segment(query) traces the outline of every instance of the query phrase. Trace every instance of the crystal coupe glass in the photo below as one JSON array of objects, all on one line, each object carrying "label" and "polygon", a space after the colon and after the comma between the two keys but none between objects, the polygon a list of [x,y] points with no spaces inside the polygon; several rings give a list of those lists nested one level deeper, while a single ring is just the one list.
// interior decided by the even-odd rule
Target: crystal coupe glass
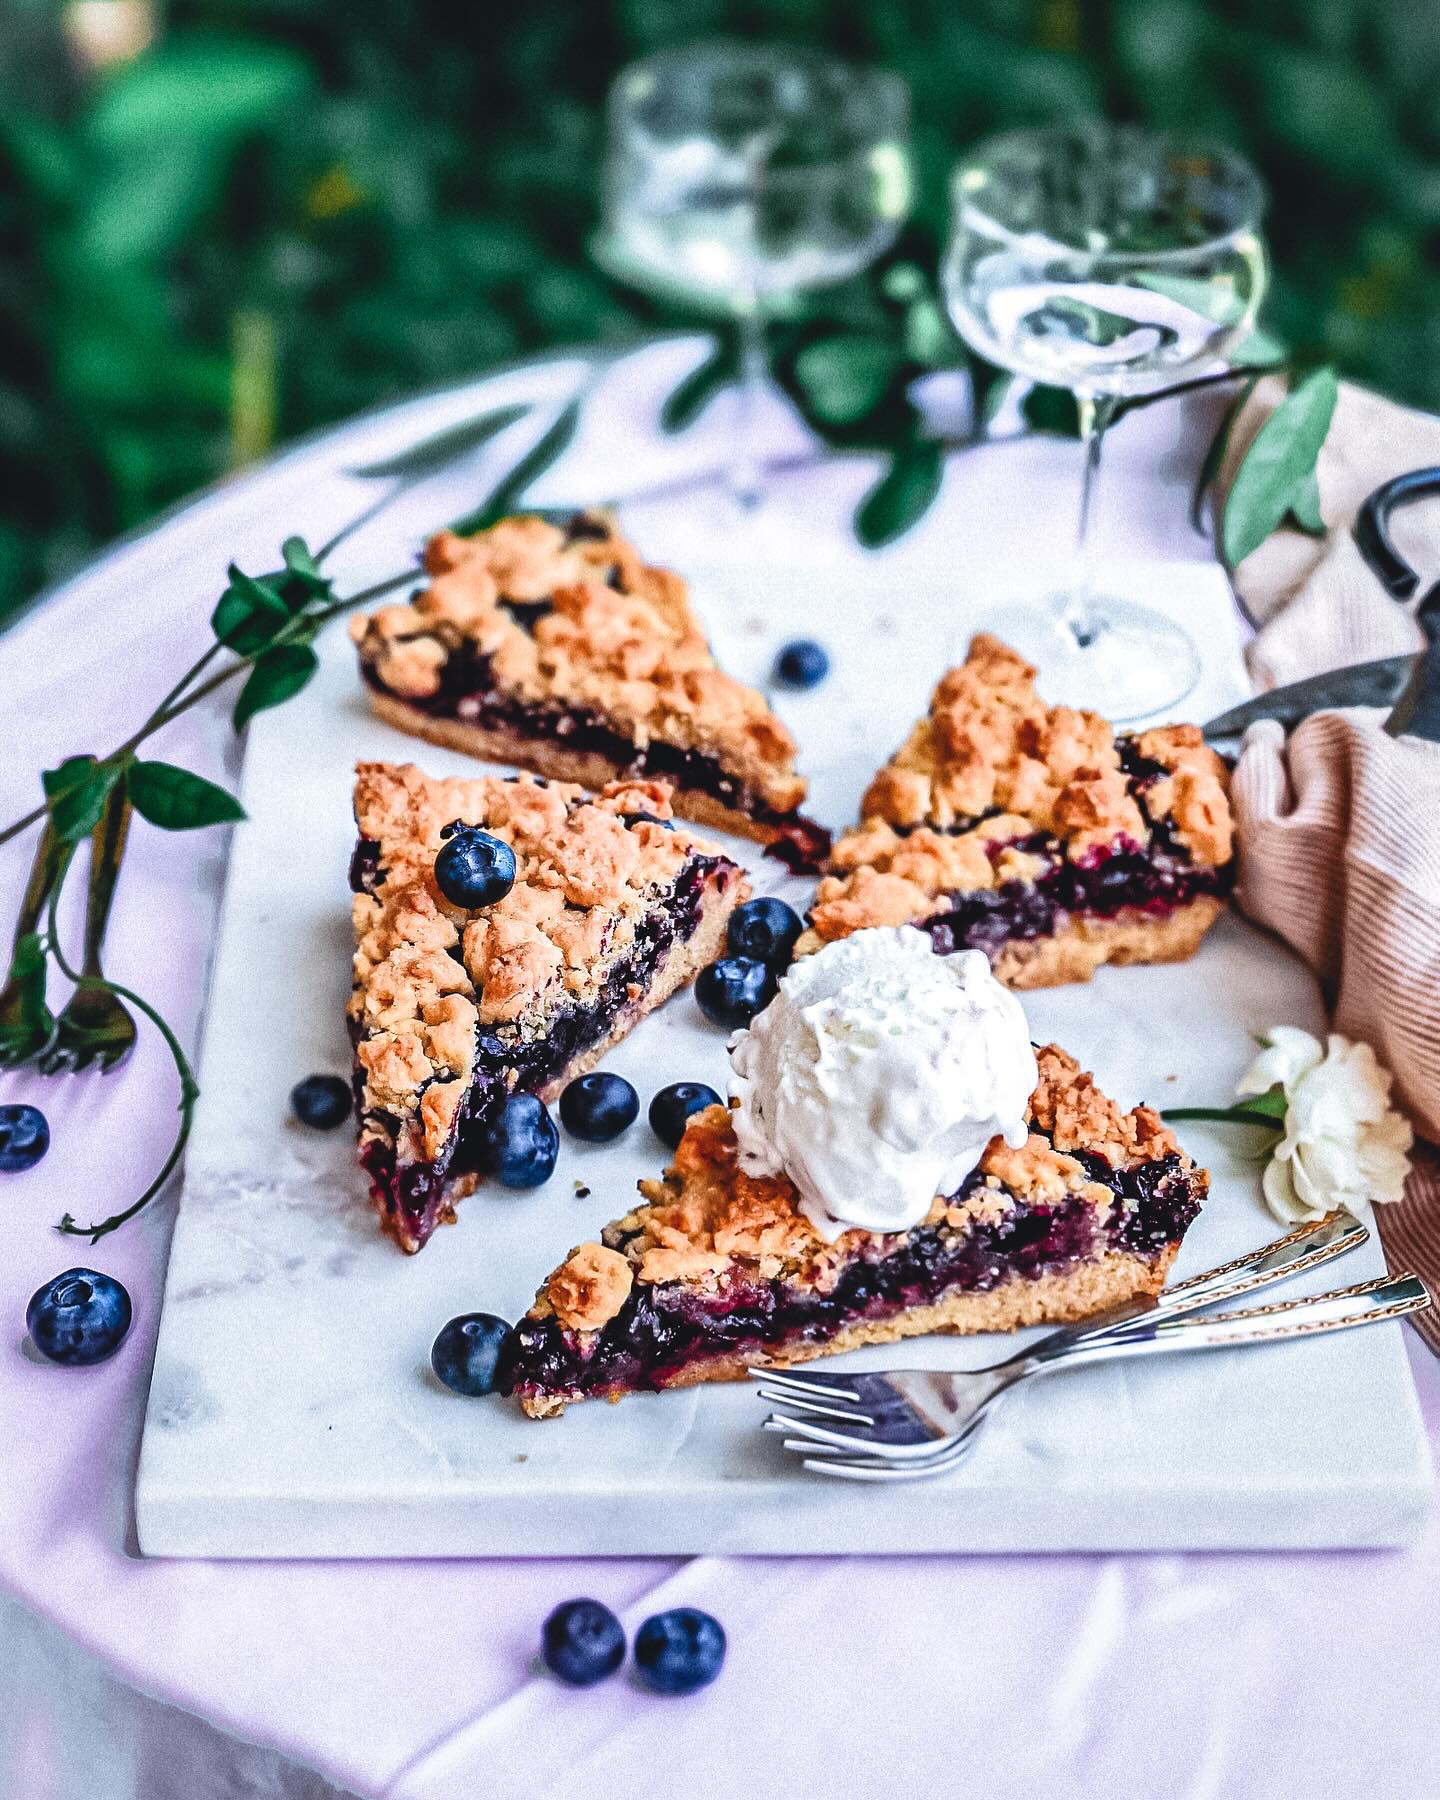
[{"label": "crystal coupe glass", "polygon": [[1258,230],[1264,196],[1257,176],[1243,160],[1228,151],[1173,142],[1135,127],[1083,121],[1052,128],[1019,131],[988,141],[959,164],[952,181],[952,233],[944,274],[948,307],[958,332],[981,357],[1036,382],[1069,389],[1077,402],[1083,453],[1076,576],[1050,605],[1013,606],[988,624],[1038,667],[1049,700],[1101,709],[1114,719],[1135,718],[1170,707],[1188,694],[1200,671],[1197,649],[1187,632],[1150,608],[1095,590],[1088,531],[1103,434],[1119,403],[1222,368],[1253,325],[1266,285],[1267,263]]},{"label": "crystal coupe glass", "polygon": [[889,246],[909,208],[908,92],[900,78],[800,48],[721,41],[667,49],[622,71],[609,97],[603,223],[596,254],[612,274],[665,297],[731,316],[739,326],[741,411],[731,486],[741,505],[754,507],[762,497],[762,473],[752,448],[755,399],[765,380],[765,319],[805,290],[849,279]]}]

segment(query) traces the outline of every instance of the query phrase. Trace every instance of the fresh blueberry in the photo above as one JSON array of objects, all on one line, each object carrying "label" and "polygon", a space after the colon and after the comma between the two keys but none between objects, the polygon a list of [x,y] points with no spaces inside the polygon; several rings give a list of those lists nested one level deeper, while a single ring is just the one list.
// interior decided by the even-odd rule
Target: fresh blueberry
[{"label": "fresh blueberry", "polygon": [[350,1084],[342,1077],[324,1074],[311,1074],[295,1085],[290,1094],[291,1105],[297,1120],[310,1128],[327,1131],[335,1129],[350,1115],[353,1097]]},{"label": "fresh blueberry", "polygon": [[790,963],[797,940],[803,929],[803,921],[795,910],[779,898],[763,896],[745,902],[732,913],[727,928],[727,946],[732,956],[754,958],[781,972]]},{"label": "fresh blueberry", "polygon": [[50,1130],[44,1114],[31,1104],[12,1103],[0,1106],[0,1172],[16,1172],[32,1167],[45,1155],[50,1143]]},{"label": "fresh blueberry", "polygon": [[504,1106],[481,1133],[481,1152],[484,1166],[507,1187],[521,1189],[539,1186],[551,1176],[558,1156],[559,1133],[544,1103],[529,1092],[510,1095]]},{"label": "fresh blueberry", "polygon": [[655,1693],[670,1695],[688,1694],[710,1684],[720,1672],[727,1648],[724,1630],[712,1616],[697,1609],[682,1607],[655,1614],[643,1623],[635,1638],[634,1657],[641,1680]]},{"label": "fresh blueberry", "polygon": [[473,910],[493,905],[505,897],[514,885],[517,870],[514,852],[504,841],[474,827],[454,822],[442,829],[442,836],[448,838],[437,855],[434,866],[436,881],[442,894],[455,905]]},{"label": "fresh blueberry", "polygon": [[650,1105],[648,1117],[655,1134],[669,1149],[677,1148],[691,1114],[720,1103],[720,1096],[708,1085],[690,1082],[678,1082],[665,1087],[654,1096]]},{"label": "fresh blueberry", "polygon": [[89,1365],[105,1360],[117,1351],[131,1325],[132,1305],[126,1289],[112,1277],[84,1268],[71,1268],[53,1279],[33,1295],[26,1310],[26,1322],[34,1347],[50,1360],[65,1365]]},{"label": "fresh blueberry", "polygon": [[444,1386],[459,1394],[471,1397],[487,1395],[494,1391],[501,1354],[511,1330],[504,1320],[485,1312],[454,1317],[443,1327],[433,1343],[430,1356],[432,1370]]},{"label": "fresh blueberry", "polygon": [[542,1653],[545,1664],[560,1679],[570,1685],[587,1687],[615,1673],[624,1661],[626,1643],[623,1627],[614,1613],[598,1601],[582,1598],[563,1603],[548,1616],[542,1630]]},{"label": "fresh blueberry", "polygon": [[560,1096],[559,1107],[561,1121],[573,1136],[591,1142],[609,1142],[628,1128],[639,1115],[639,1098],[635,1088],[624,1078],[608,1071],[596,1071],[579,1076],[568,1084]]},{"label": "fresh blueberry", "polygon": [[730,1030],[746,1026],[775,994],[774,972],[765,963],[742,956],[728,956],[700,970],[694,986],[700,1010],[714,1023]]},{"label": "fresh blueberry", "polygon": [[829,671],[830,662],[828,653],[820,643],[807,639],[798,639],[787,643],[781,648],[775,664],[774,677],[778,684],[797,690],[811,690],[824,680]]}]

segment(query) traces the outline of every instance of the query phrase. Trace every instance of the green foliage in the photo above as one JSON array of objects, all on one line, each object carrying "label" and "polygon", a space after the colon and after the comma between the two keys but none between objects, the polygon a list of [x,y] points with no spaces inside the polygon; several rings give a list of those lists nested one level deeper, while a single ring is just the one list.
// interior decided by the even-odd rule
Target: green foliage
[{"label": "green foliage", "polygon": [[168,830],[186,830],[245,819],[244,810],[231,794],[210,781],[176,765],[155,761],[131,761],[125,772],[126,791],[137,812],[155,826]]},{"label": "green foliage", "polygon": [[868,548],[880,548],[906,533],[925,511],[939,492],[944,472],[943,449],[937,442],[912,435],[901,442],[892,453],[887,468],[861,503],[854,520],[859,541]]},{"label": "green foliage", "polygon": [[232,717],[235,730],[241,731],[257,713],[282,704],[303,690],[316,671],[319,660],[308,644],[288,643],[271,647],[260,654],[237,698]]},{"label": "green foliage", "polygon": [[254,579],[232,564],[229,571],[230,582],[216,606],[211,619],[212,630],[220,643],[242,655],[249,655],[262,648],[290,622],[290,609],[274,577]]},{"label": "green foliage", "polygon": [[122,773],[119,766],[100,762],[92,754],[70,757],[55,769],[44,771],[41,780],[52,827],[58,837],[68,843],[77,843],[87,837],[97,825],[109,794]]},{"label": "green foliage", "polygon": [[1322,532],[1315,473],[1316,459],[1333,415],[1338,393],[1335,371],[1322,367],[1300,381],[1264,423],[1250,447],[1227,496],[1221,534],[1225,559],[1233,569],[1283,522],[1290,520],[1312,534]]},{"label": "green foliage", "polygon": [[[834,441],[896,445],[912,424],[901,389],[907,376],[956,356],[929,278],[946,224],[948,170],[960,149],[993,128],[1099,110],[1226,139],[1252,156],[1268,181],[1276,282],[1268,322],[1292,349],[1417,403],[1440,406],[1440,42],[1430,6],[1406,0],[1022,0],[560,0],[477,12],[436,1],[155,0],[158,42],[130,65],[86,74],[65,50],[62,7],[0,0],[0,584],[0,615],[103,539],[277,439],[553,343],[613,341],[643,323],[683,323],[677,307],[639,297],[593,261],[603,91],[625,61],[670,42],[723,33],[818,42],[899,69],[912,88],[919,185],[915,223],[887,276],[831,292],[772,330],[783,380]],[[673,404],[683,420],[729,377],[720,365]],[[841,355],[811,347],[838,330],[855,339]]]},{"label": "green foliage", "polygon": [[480,508],[453,524],[452,529],[461,534],[469,534],[483,530],[517,509],[534,482],[561,457],[575,435],[580,420],[581,402],[576,399],[568,403],[533,446],[500,481]]}]

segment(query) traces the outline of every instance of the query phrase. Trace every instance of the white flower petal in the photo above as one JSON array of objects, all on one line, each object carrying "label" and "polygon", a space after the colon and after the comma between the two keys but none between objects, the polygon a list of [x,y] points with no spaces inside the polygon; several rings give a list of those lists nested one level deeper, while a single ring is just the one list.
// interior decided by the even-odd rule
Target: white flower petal
[{"label": "white flower petal", "polygon": [[1289,1163],[1276,1156],[1267,1166],[1262,1177],[1262,1190],[1272,1212],[1281,1222],[1288,1224],[1298,1223],[1312,1216],[1298,1198],[1291,1180]]},{"label": "white flower petal", "polygon": [[1310,1034],[1294,1027],[1276,1026],[1266,1035],[1265,1046],[1241,1080],[1236,1092],[1242,1096],[1261,1094],[1278,1085],[1288,1091],[1295,1080],[1322,1061],[1325,1051],[1320,1042]]}]

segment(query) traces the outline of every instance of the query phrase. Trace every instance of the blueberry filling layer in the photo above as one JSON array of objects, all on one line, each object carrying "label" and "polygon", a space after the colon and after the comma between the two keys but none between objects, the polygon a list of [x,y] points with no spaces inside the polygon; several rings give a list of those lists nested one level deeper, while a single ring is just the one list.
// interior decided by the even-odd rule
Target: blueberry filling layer
[{"label": "blueberry filling layer", "polygon": [[919,922],[940,954],[973,947],[994,957],[1007,942],[1054,935],[1074,914],[1106,920],[1128,908],[1160,920],[1202,895],[1224,896],[1232,884],[1231,868],[1193,863],[1183,851],[1159,837],[1144,850],[1129,840],[1075,863],[1066,858],[1056,839],[1041,835],[990,848],[993,857],[1009,847],[1040,857],[1046,866],[1031,880],[1009,880],[992,889],[958,891],[948,896],[950,907]]},{"label": "blueberry filling layer", "polygon": [[[574,1059],[610,1035],[620,1014],[633,1004],[632,988],[648,989],[661,963],[674,947],[691,939],[700,924],[709,894],[724,892],[740,872],[723,857],[695,856],[685,865],[669,894],[638,921],[631,949],[610,967],[598,992],[590,999],[558,1009],[543,1036],[528,1040],[506,1029],[478,1032],[472,1081],[445,1149],[434,1161],[410,1160],[401,1152],[401,1121],[393,1115],[371,1111],[367,1116],[383,1125],[385,1137],[369,1142],[360,1156],[375,1194],[409,1239],[423,1243],[434,1229],[453,1180],[478,1171],[477,1150],[481,1129],[514,1087],[535,1092],[555,1080]],[[373,884],[379,857],[363,839],[352,862],[352,885],[363,891]],[[363,1087],[363,1071],[357,1071],[357,1096]]]},{"label": "blueberry filling layer", "polygon": [[[754,1354],[767,1346],[826,1342],[859,1320],[883,1319],[959,1292],[983,1293],[1009,1281],[1062,1273],[1112,1250],[1150,1256],[1180,1239],[1200,1209],[1200,1191],[1174,1154],[1131,1170],[1113,1171],[1097,1156],[1083,1156],[1089,1175],[1114,1189],[1119,1203],[1104,1217],[1084,1195],[1072,1194],[1053,1207],[1017,1201],[999,1221],[975,1220],[958,1229],[944,1224],[915,1228],[887,1253],[859,1256],[844,1267],[830,1292],[732,1273],[716,1293],[702,1293],[679,1282],[636,1286],[617,1315],[586,1348],[553,1317],[521,1320],[506,1351],[505,1378],[509,1391],[525,1396],[599,1394],[662,1389],[696,1362]],[[962,1199],[980,1178],[977,1174],[959,1192]]]},{"label": "blueberry filling layer", "polygon": [[[406,699],[404,703],[432,716],[458,719],[463,723],[557,744],[570,751],[597,754],[624,773],[639,777],[658,777],[685,788],[707,794],[731,810],[793,837],[798,833],[811,866],[829,851],[828,834],[797,815],[772,808],[709,753],[653,740],[642,748],[607,724],[602,716],[587,708],[551,702],[527,702],[498,691],[493,686],[489,658],[464,643],[451,653],[441,672],[441,685],[433,696]],[[368,661],[362,667],[366,681],[379,692],[388,692]]]}]

